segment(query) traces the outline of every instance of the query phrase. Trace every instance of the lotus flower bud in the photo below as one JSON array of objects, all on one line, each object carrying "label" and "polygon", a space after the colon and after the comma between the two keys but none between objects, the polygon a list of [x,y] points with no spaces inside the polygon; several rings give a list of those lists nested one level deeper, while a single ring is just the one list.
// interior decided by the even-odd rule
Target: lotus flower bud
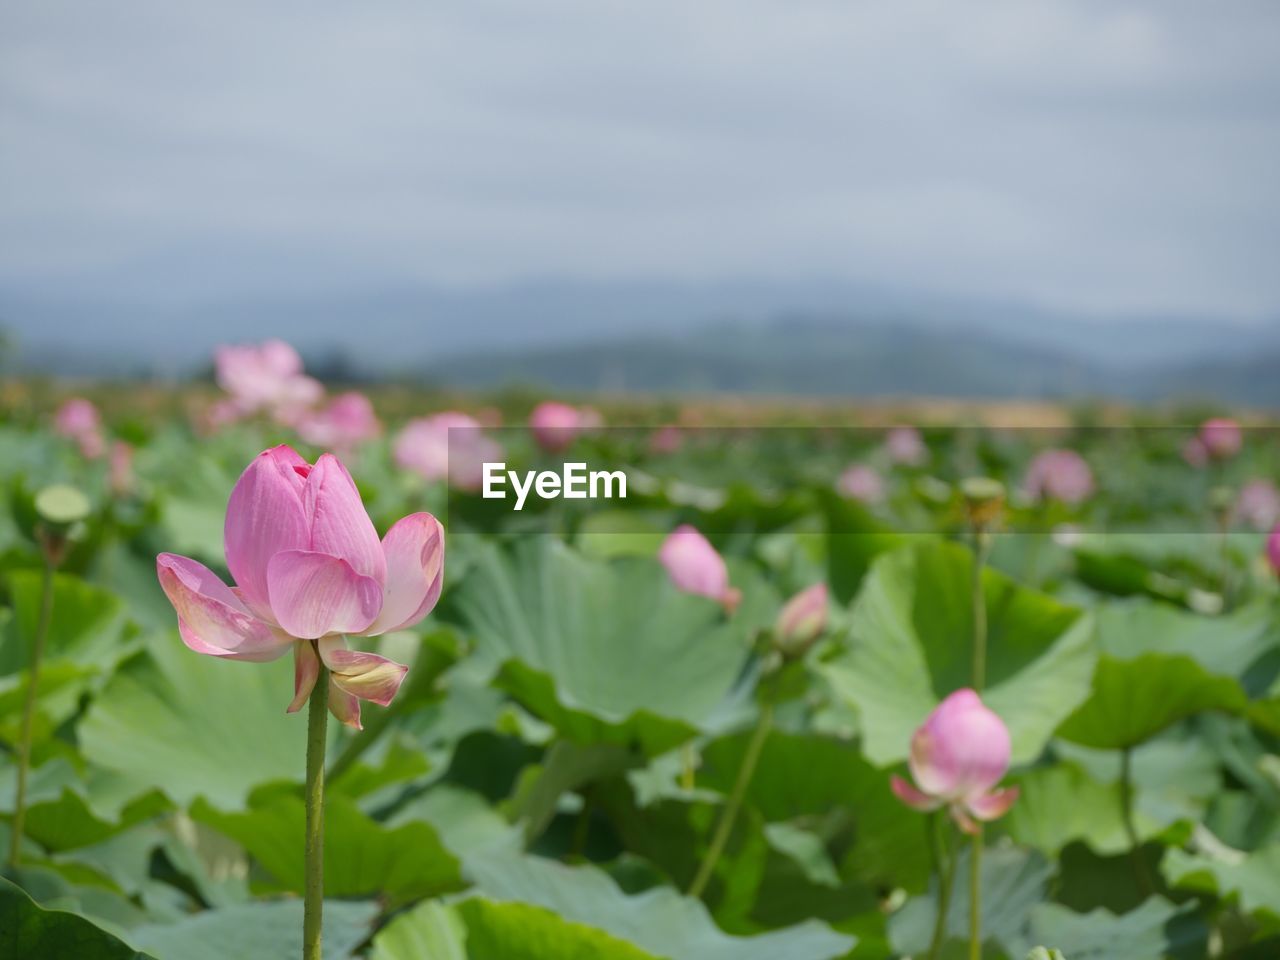
[{"label": "lotus flower bud", "polygon": [[847,468],[839,477],[836,487],[838,492],[844,497],[867,504],[874,504],[882,501],[885,494],[884,485],[879,475],[870,467],[863,465],[854,465]]},{"label": "lotus flower bud", "polygon": [[818,583],[797,594],[788,601],[780,612],[774,628],[774,640],[779,650],[787,657],[801,656],[825,630],[828,617],[828,591],[826,583]]},{"label": "lotus flower bud", "polygon": [[1280,521],[1280,491],[1267,479],[1255,479],[1244,484],[1241,488],[1233,509],[1233,519],[1257,531],[1268,530]]},{"label": "lotus flower bud", "polygon": [[887,434],[885,444],[890,460],[896,464],[908,466],[918,466],[928,458],[928,451],[917,429],[907,426],[892,428]]},{"label": "lotus flower bud", "polygon": [[1189,438],[1183,445],[1180,452],[1183,459],[1187,464],[1197,469],[1205,467],[1209,460],[1209,452],[1199,435]]},{"label": "lotus flower bud", "polygon": [[529,426],[537,444],[547,453],[557,453],[567,449],[580,434],[586,430],[599,425],[600,419],[596,411],[581,410],[566,404],[554,401],[547,401],[538,405],[530,415]]},{"label": "lotus flower bud", "polygon": [[50,563],[55,566],[59,565],[65,557],[70,543],[91,511],[89,500],[78,488],[64,484],[56,484],[40,490],[34,499],[34,506],[40,521],[36,534],[41,547]]},{"label": "lotus flower bud", "polygon": [[730,614],[734,611],[741,599],[741,592],[730,586],[727,567],[722,557],[700,532],[686,524],[680,526],[667,537],[659,551],[659,559],[677,588],[684,592],[707,597],[721,603]]},{"label": "lotus flower bud", "polygon": [[973,477],[962,481],[961,488],[970,524],[974,529],[985,530],[994,524],[1002,514],[1005,500],[1005,490],[1002,484],[992,478],[982,477]]},{"label": "lotus flower bud", "polygon": [[1198,434],[1205,450],[1210,458],[1220,460],[1229,459],[1240,452],[1243,440],[1241,428],[1237,422],[1229,418],[1211,418],[1203,423]]},{"label": "lotus flower bud", "polygon": [[54,429],[57,434],[75,441],[84,457],[88,459],[96,459],[104,454],[106,449],[99,412],[91,401],[81,398],[74,398],[65,402],[55,414]]},{"label": "lotus flower bud", "polygon": [[1011,754],[1011,739],[1000,717],[984,705],[976,692],[966,688],[952,693],[931,713],[912,738],[909,765],[914,785],[895,775],[891,782],[893,792],[906,804],[917,810],[931,811],[945,806],[959,827],[970,834],[978,831],[974,820],[989,821],[1001,817],[1017,798],[1019,788],[993,789],[1007,771]]},{"label": "lotus flower bud", "polygon": [[1055,449],[1041,452],[1031,461],[1024,483],[1024,488],[1029,497],[1037,501],[1049,499],[1073,506],[1085,501],[1094,491],[1093,475],[1087,463],[1077,452],[1067,449]]}]

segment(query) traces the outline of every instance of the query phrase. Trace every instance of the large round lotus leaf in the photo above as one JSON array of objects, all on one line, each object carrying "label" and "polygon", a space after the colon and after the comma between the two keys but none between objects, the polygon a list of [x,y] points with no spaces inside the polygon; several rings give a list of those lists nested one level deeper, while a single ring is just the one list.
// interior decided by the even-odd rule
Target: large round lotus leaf
[{"label": "large round lotus leaf", "polygon": [[149,955],[142,954],[81,916],[57,910],[45,910],[37,904],[19,887],[0,877],[0,958],[71,958],[78,960],[154,960]]},{"label": "large round lotus leaf", "polygon": [[[890,764],[906,759],[913,732],[942,698],[954,690],[972,685],[973,610],[971,596],[974,557],[967,549],[954,543],[931,542],[901,548],[876,560],[852,607],[848,650],[822,667],[833,688],[860,711],[865,755],[875,764]],[[1011,732],[1014,764],[1035,760],[1059,723],[1087,696],[1097,656],[1091,619],[1081,611],[1019,585],[1007,577],[989,569],[982,574],[988,626],[987,673],[983,700],[1002,717]]]},{"label": "large round lotus leaf", "polygon": [[741,674],[749,651],[744,629],[713,601],[677,591],[658,562],[636,558],[611,563],[587,559],[555,539],[540,537],[520,542],[507,554],[493,547],[484,551],[459,589],[458,610],[477,641],[477,656],[501,673],[499,681],[540,717],[575,739],[637,740],[657,752],[708,725]]},{"label": "large round lotus leaf", "polygon": [[855,943],[853,938],[833,931],[829,926],[816,920],[750,937],[730,936],[719,929],[700,901],[690,899],[665,886],[632,896],[625,893],[604,873],[591,866],[571,867],[532,856],[491,855],[467,860],[467,872],[474,878],[481,893],[494,900],[520,902],[552,910],[566,920],[594,927],[658,956],[672,960],[826,960],[845,956]]},{"label": "large round lotus leaf", "polygon": [[[254,785],[287,779],[301,783],[304,775],[306,713],[289,715],[285,711],[293,692],[293,668],[288,657],[269,663],[235,662],[197,654],[183,646],[175,631],[149,637],[147,657],[127,663],[95,701],[78,727],[81,749],[91,763],[119,774],[135,786],[136,795],[157,787],[182,806],[202,796],[223,810],[240,810]],[[337,735],[337,724],[329,724],[331,735]]]}]

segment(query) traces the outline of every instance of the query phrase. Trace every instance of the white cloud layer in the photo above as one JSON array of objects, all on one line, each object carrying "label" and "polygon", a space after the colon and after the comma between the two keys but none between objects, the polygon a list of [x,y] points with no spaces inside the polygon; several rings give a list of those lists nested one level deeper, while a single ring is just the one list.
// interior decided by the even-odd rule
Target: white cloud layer
[{"label": "white cloud layer", "polygon": [[1280,5],[1272,2],[997,0],[982,3],[828,0],[561,0],[557,2],[181,3],[153,0],[106,4],[9,1],[0,6],[0,289],[168,296],[286,289],[301,282],[355,289],[382,283],[483,284],[540,276],[579,278],[831,277],[902,287],[1025,300],[1078,311],[1212,311],[1250,317],[1280,313],[1280,176]]}]

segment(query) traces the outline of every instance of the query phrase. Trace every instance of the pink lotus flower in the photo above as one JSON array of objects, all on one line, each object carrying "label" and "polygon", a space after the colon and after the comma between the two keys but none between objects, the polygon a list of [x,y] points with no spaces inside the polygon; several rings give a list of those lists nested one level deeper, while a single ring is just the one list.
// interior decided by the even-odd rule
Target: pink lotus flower
[{"label": "pink lotus flower", "polygon": [[1280,525],[1278,525],[1269,533],[1266,543],[1266,556],[1269,564],[1273,572],[1280,576]]},{"label": "pink lotus flower", "polygon": [[890,460],[897,465],[918,466],[928,458],[928,451],[918,430],[908,426],[892,428],[887,434],[885,444]]},{"label": "pink lotus flower", "polygon": [[741,599],[741,591],[730,586],[727,567],[722,557],[702,534],[687,523],[676,528],[664,541],[659,551],[659,559],[677,588],[681,591],[710,598],[722,604],[730,614],[735,610]]},{"label": "pink lotus flower", "polygon": [[1003,815],[1018,797],[1018,788],[992,789],[1005,774],[1010,763],[1011,743],[1007,728],[998,716],[983,704],[975,691],[965,688],[952,693],[931,713],[912,738],[909,767],[916,786],[897,776],[892,777],[891,787],[900,800],[917,810],[930,811],[946,806],[957,825],[968,834],[978,832],[974,820],[991,821]]},{"label": "pink lotus flower", "polygon": [[793,596],[784,606],[780,612],[774,627],[775,640],[784,653],[797,654],[807,649],[825,630],[828,617],[828,591],[826,583],[818,583]]},{"label": "pink lotus flower", "polygon": [[1199,433],[1200,440],[1210,458],[1219,460],[1232,458],[1241,451],[1243,439],[1241,428],[1237,422],[1228,418],[1211,418],[1201,425]]},{"label": "pink lotus flower", "polygon": [[395,438],[393,456],[400,467],[413,471],[429,481],[446,479],[458,489],[472,491],[480,489],[483,483],[483,463],[502,461],[503,451],[499,444],[482,433],[480,423],[469,415],[458,412],[446,412],[410,421]]},{"label": "pink lotus flower", "polygon": [[530,416],[529,426],[538,445],[547,453],[557,453],[567,449],[580,434],[601,425],[602,420],[598,412],[590,408],[578,408],[556,401],[546,401],[535,407]]},{"label": "pink lotus flower", "polygon": [[1087,499],[1095,491],[1093,475],[1086,461],[1075,451],[1068,449],[1054,449],[1041,452],[1032,460],[1024,481],[1024,489],[1031,498],[1038,501],[1048,499],[1055,500],[1068,505],[1076,505]]},{"label": "pink lotus flower", "polygon": [[236,585],[228,588],[210,569],[191,559],[166,553],[157,556],[157,572],[162,587],[177,613],[183,642],[195,652],[236,660],[271,661],[293,650],[295,667],[295,696],[287,710],[296,711],[306,702],[317,679],[321,660],[330,669],[330,710],[340,721],[360,729],[360,699],[388,705],[408,668],[373,654],[347,650],[345,635],[374,636],[415,625],[434,607],[443,585],[444,529],[429,513],[410,514],[395,523],[380,542],[344,464],[331,454],[323,454],[313,466],[285,445],[261,453],[243,473],[231,494],[223,532],[227,565]]},{"label": "pink lotus flower", "polygon": [[304,374],[302,360],[294,348],[281,340],[273,339],[258,345],[221,346],[215,352],[215,369],[217,382],[233,399],[236,410],[241,416],[264,412],[286,425],[294,425],[303,413],[319,401],[324,391],[320,383]]},{"label": "pink lotus flower", "polygon": [[836,489],[842,496],[868,504],[875,504],[881,502],[885,495],[884,483],[877,472],[865,465],[852,465],[845,470],[837,480]]},{"label": "pink lotus flower", "polygon": [[303,415],[296,427],[300,437],[312,445],[329,449],[344,455],[348,454],[360,444],[377,437],[381,431],[381,426],[369,398],[355,390],[335,396],[324,409]]},{"label": "pink lotus flower", "polygon": [[1273,483],[1265,479],[1254,479],[1244,484],[1240,489],[1233,512],[1235,521],[1259,531],[1271,529],[1280,519],[1280,492]]},{"label": "pink lotus flower", "polygon": [[75,441],[83,456],[89,459],[97,459],[106,452],[106,443],[103,433],[100,415],[93,403],[84,398],[73,398],[66,401],[56,412],[54,420],[54,429],[57,434]]}]

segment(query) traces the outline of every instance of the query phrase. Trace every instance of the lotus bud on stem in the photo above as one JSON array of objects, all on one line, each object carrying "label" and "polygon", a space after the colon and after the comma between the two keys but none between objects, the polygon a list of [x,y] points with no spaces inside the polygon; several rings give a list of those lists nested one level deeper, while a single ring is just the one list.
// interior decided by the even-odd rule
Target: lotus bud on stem
[{"label": "lotus bud on stem", "polygon": [[56,485],[40,490],[35,499],[35,508],[39,519],[35,533],[43,558],[43,569],[40,605],[32,649],[17,749],[16,785],[8,862],[13,868],[19,864],[24,833],[26,794],[30,765],[33,731],[40,667],[53,614],[55,572],[65,559],[71,544],[90,512],[90,504],[82,492],[68,485]]}]

